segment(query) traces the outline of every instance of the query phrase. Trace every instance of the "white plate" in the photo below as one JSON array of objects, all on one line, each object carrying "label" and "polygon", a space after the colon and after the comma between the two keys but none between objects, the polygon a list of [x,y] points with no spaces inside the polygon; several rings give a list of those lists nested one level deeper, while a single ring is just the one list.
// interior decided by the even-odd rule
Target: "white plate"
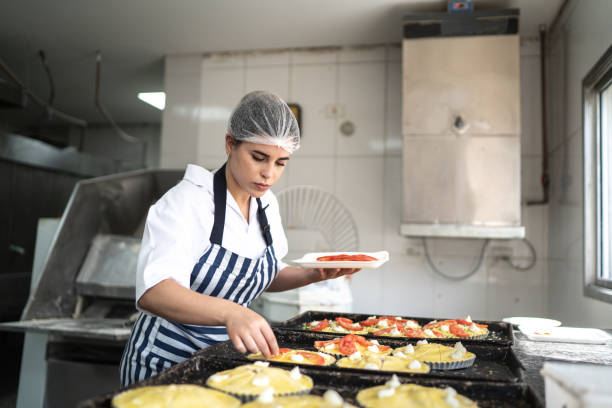
[{"label": "white plate", "polygon": [[593,344],[605,344],[612,339],[609,334],[599,329],[589,328],[563,327],[564,326],[554,327],[546,327],[524,326],[520,325],[519,329],[529,340],[538,341],[574,343]]},{"label": "white plate", "polygon": [[[346,251],[342,252],[324,252],[308,253],[297,259],[292,261],[302,267],[311,268],[353,268],[372,269],[377,268],[389,260],[389,254],[387,251],[371,252],[353,252]],[[362,254],[371,256],[377,259],[376,261],[317,261],[316,259],[322,256],[339,255],[341,254],[353,255]]]},{"label": "white plate", "polygon": [[507,317],[503,319],[503,322],[518,326],[536,326],[540,328],[545,327],[553,327],[560,326],[561,322],[557,320],[543,318],[531,317]]}]

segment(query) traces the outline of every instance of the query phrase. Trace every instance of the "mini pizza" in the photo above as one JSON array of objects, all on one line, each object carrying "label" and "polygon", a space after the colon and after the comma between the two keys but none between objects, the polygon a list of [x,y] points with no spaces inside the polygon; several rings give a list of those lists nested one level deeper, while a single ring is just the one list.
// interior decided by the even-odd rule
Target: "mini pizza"
[{"label": "mini pizza", "polygon": [[354,322],[350,319],[342,317],[338,317],[333,320],[326,319],[319,321],[314,321],[304,324],[304,329],[312,331],[319,331],[337,333],[365,334],[369,331],[359,324]]},{"label": "mini pizza", "polygon": [[392,350],[390,346],[380,345],[376,340],[368,341],[364,337],[357,335],[351,334],[343,337],[330,340],[315,341],[314,345],[317,350],[334,355],[339,355],[350,356],[358,351],[362,354],[385,355],[390,354]]},{"label": "mini pizza", "polygon": [[426,362],[433,369],[446,370],[450,370],[469,367],[475,362],[476,354],[469,352],[459,341],[452,347],[436,343],[430,343],[426,340],[422,340],[417,342],[416,346],[409,345],[393,350],[393,356],[407,360],[417,360],[421,362]]},{"label": "mini pizza", "polygon": [[353,368],[375,370],[380,370],[383,364],[382,360],[382,356],[379,356],[371,354],[363,354],[357,350],[356,352],[347,357],[343,357],[336,362],[337,366],[345,368]]},{"label": "mini pizza", "polygon": [[382,371],[407,372],[408,373],[430,373],[430,366],[424,362],[414,359],[400,357],[396,355],[391,356],[387,356],[384,358],[382,367],[379,369]]},{"label": "mini pizza", "polygon": [[318,261],[328,262],[347,261],[357,261],[362,262],[377,261],[378,259],[369,255],[361,254],[350,255],[346,254],[340,254],[338,255],[334,255],[322,256],[315,259]]},{"label": "mini pizza", "polygon": [[487,325],[480,324],[473,322],[469,315],[466,319],[434,321],[427,323],[423,328],[424,337],[433,338],[483,338],[487,336],[489,332]]},{"label": "mini pizza", "polygon": [[370,333],[377,336],[408,337],[425,337],[422,335],[421,326],[414,320],[408,319],[404,319],[400,317],[393,317],[385,316],[378,318],[376,316],[372,316],[365,320],[358,323]]},{"label": "mini pizza", "polygon": [[296,364],[315,365],[324,366],[333,364],[336,360],[333,356],[320,352],[316,352],[304,350],[284,348],[279,348],[279,354],[266,359],[261,352],[249,354],[246,358],[253,360],[264,360]]}]

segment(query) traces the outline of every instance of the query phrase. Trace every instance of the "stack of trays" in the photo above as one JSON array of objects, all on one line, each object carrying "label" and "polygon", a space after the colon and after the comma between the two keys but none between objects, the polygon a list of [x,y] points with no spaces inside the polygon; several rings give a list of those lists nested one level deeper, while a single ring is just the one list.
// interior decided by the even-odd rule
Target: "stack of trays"
[{"label": "stack of trays", "polygon": [[[428,373],[412,373],[345,368],[334,365],[324,366],[300,365],[300,371],[314,380],[313,394],[322,395],[327,389],[335,389],[349,403],[356,404],[355,397],[361,389],[385,384],[395,373],[401,382],[443,388],[450,386],[459,393],[477,402],[479,407],[527,407],[541,408],[542,404],[523,380],[521,366],[512,349],[513,340],[511,325],[499,322],[483,322],[489,325],[490,334],[484,339],[460,339],[467,351],[476,354],[476,359],[471,367],[454,370],[432,370]],[[189,359],[156,376],[139,383],[133,386],[172,384],[191,384],[204,385],[208,377],[214,373],[253,362],[235,350],[230,342],[225,342],[200,351]],[[307,312],[273,328],[280,347],[315,351],[314,342],[344,336],[338,333],[315,332],[303,330],[303,323],[342,316],[355,321],[366,320],[368,316],[364,315],[323,312]],[[375,339],[381,344],[396,348],[416,343],[419,339],[364,335],[368,340]],[[80,408],[111,408],[112,393],[82,402]],[[435,342],[450,345],[456,343],[458,339],[427,339],[430,343]],[[296,363],[270,362],[271,366],[291,369]],[[414,318],[422,325],[434,319]]]}]

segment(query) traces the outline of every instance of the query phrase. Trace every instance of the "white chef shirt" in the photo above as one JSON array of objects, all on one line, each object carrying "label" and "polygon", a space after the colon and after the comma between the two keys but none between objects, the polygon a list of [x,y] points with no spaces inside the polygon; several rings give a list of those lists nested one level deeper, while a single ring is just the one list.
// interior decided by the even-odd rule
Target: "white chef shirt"
[{"label": "white chef shirt", "polygon": [[[149,210],[147,217],[138,261],[136,287],[136,303],[147,290],[163,280],[171,278],[186,288],[190,288],[190,275],[196,263],[211,245],[210,236],[214,220],[213,174],[200,166],[189,164],[182,180],[162,196]],[[250,199],[249,220],[248,224],[231,193],[227,191],[225,222],[222,246],[230,251],[247,258],[259,258],[264,254],[266,246],[257,216],[258,205],[256,199]],[[263,208],[269,205],[265,212],[269,223],[279,270],[288,266],[280,260],[288,253],[287,240],[282,227],[277,199],[269,189],[261,198]]]}]

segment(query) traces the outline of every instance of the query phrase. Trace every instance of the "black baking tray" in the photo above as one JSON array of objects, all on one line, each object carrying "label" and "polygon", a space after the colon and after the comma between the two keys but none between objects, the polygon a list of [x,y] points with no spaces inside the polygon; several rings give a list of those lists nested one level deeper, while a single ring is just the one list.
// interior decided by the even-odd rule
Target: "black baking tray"
[{"label": "black baking tray", "polygon": [[[432,370],[428,373],[414,373],[394,372],[401,377],[421,377],[444,378],[478,381],[509,382],[518,382],[522,380],[522,366],[511,348],[493,347],[474,344],[467,344],[466,349],[476,355],[476,360],[471,367],[453,370]],[[310,350],[315,351],[314,342],[321,339],[320,333],[312,332],[301,333],[274,328],[274,331],[279,347]],[[246,364],[253,361],[247,359],[245,355],[238,353],[229,341],[217,346],[217,352],[220,358],[234,360]],[[334,365],[328,366],[299,365],[303,367],[308,367],[314,370],[328,371],[333,370],[363,374],[371,373],[372,370],[339,367]],[[410,342],[405,339],[391,338],[387,337],[380,341],[380,345],[387,345],[393,348],[402,347],[415,341]],[[293,367],[296,363],[271,362],[272,365]],[[209,350],[205,349],[197,353],[204,353]]]},{"label": "black baking tray", "polygon": [[[401,382],[444,388],[448,386],[452,387],[459,393],[476,401],[481,408],[544,408],[533,392],[524,382],[467,381],[459,379],[423,377],[400,377]],[[241,365],[244,361],[221,358],[227,344],[226,342],[210,347],[197,353],[187,360],[153,377],[135,384],[129,388],[153,385],[176,384],[188,384],[205,385],[206,379],[214,373]],[[390,379],[392,373],[384,372],[367,372],[335,369],[323,370],[318,367],[302,366],[300,372],[311,377],[315,385],[311,393],[321,396],[327,389],[333,389],[339,392],[344,398],[348,402],[356,405],[356,396],[359,390],[370,387],[383,384]],[[111,408],[111,399],[117,392],[95,397],[80,403],[77,408]]]},{"label": "black baking tray", "polygon": [[[490,345],[506,347],[513,345],[514,341],[512,325],[504,322],[479,320],[474,322],[488,325],[489,333],[487,337],[483,339],[432,339],[444,343],[453,343],[459,340],[463,343],[468,344],[475,344]],[[364,314],[321,311],[306,311],[284,322],[274,324],[274,327],[304,332],[312,332],[303,328],[305,323],[326,319],[334,319],[337,317],[344,317],[357,322],[365,320],[372,315]],[[420,325],[424,325],[434,320],[447,320],[440,318],[414,317],[405,316],[401,318],[416,320]],[[389,336],[374,336],[371,334],[364,334],[363,337],[375,338],[379,341],[390,338]],[[330,337],[336,337],[343,334],[339,333],[317,332]],[[420,338],[410,338],[418,340]]]}]

